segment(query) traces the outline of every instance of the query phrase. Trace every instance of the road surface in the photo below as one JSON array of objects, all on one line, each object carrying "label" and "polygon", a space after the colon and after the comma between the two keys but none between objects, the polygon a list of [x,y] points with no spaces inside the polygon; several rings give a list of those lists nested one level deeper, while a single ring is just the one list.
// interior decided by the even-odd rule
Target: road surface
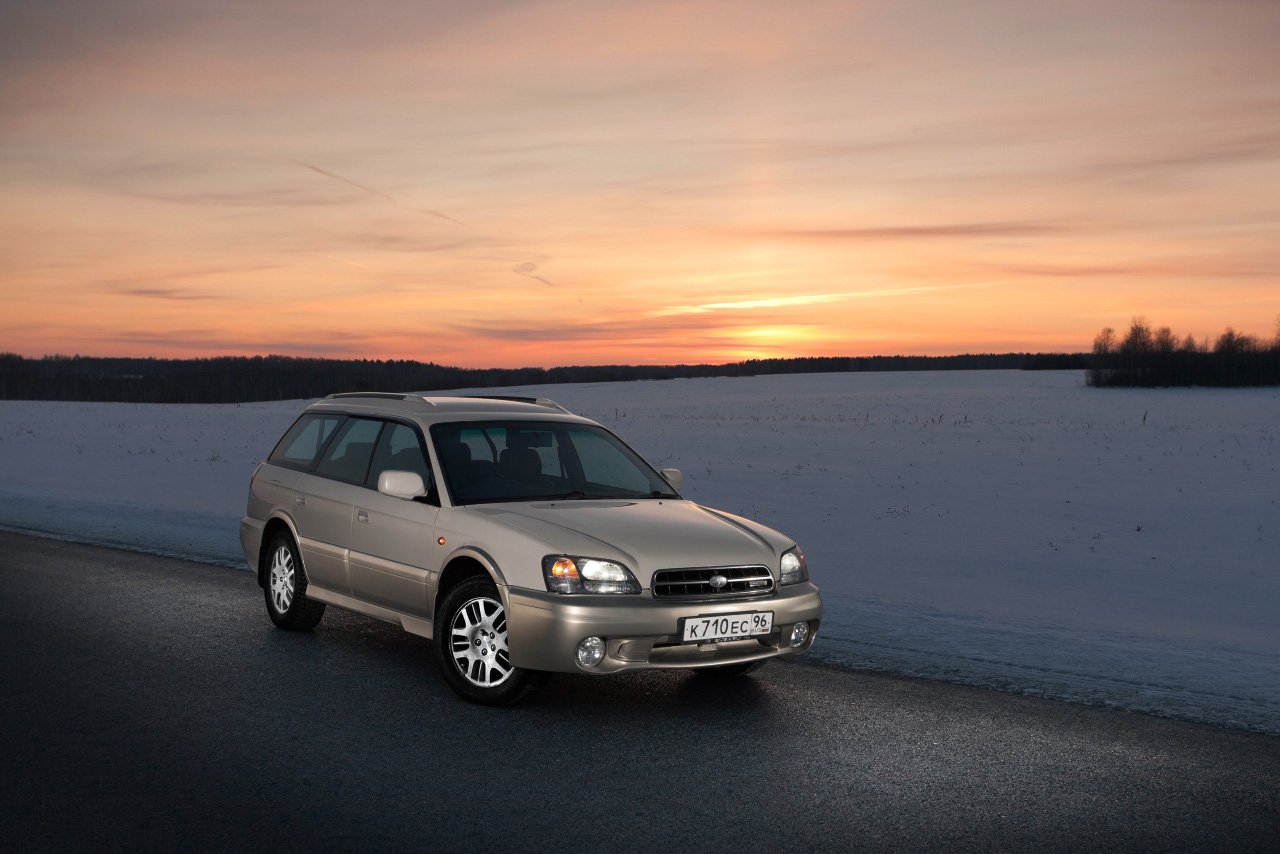
[{"label": "road surface", "polygon": [[497,710],[467,705],[454,697],[437,674],[428,642],[381,623],[330,609],[316,631],[292,634],[272,628],[249,572],[0,532],[0,678],[4,683],[0,738],[0,847],[10,850],[694,851],[1001,850],[1280,850],[1280,738],[930,682],[777,661],[735,685],[715,686],[689,674],[656,673],[607,678],[560,676],[519,707]]}]

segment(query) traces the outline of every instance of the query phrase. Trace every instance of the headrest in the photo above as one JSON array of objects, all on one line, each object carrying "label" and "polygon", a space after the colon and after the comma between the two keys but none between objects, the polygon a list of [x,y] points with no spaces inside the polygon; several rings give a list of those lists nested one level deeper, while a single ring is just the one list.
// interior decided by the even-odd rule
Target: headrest
[{"label": "headrest", "polygon": [[499,467],[502,474],[507,477],[527,480],[539,476],[542,472],[542,461],[537,451],[532,448],[525,447],[513,448],[505,448],[500,457]]},{"label": "headrest", "polygon": [[471,459],[470,447],[462,442],[444,442],[439,444],[438,448],[442,466],[451,470],[455,470],[470,463]]}]

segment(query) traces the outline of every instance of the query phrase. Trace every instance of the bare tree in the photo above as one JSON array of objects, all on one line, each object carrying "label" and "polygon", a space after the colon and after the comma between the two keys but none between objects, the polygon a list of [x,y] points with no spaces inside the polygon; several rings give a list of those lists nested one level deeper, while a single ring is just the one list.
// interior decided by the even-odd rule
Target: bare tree
[{"label": "bare tree", "polygon": [[1153,351],[1153,338],[1151,328],[1145,317],[1137,316],[1132,319],[1130,328],[1120,347],[1121,352],[1129,354],[1144,354]]},{"label": "bare tree", "polygon": [[1260,349],[1258,340],[1252,336],[1236,332],[1232,327],[1228,327],[1218,339],[1214,348],[1215,352],[1224,354],[1245,353],[1254,352]]},{"label": "bare tree", "polygon": [[1107,355],[1115,353],[1117,348],[1115,330],[1110,327],[1105,327],[1095,338],[1093,344],[1093,352],[1098,355]]},{"label": "bare tree", "polygon": [[1280,385],[1280,318],[1274,342],[1238,332],[1230,326],[1211,344],[1207,337],[1201,344],[1190,334],[1180,341],[1170,327],[1161,327],[1154,332],[1144,317],[1134,317],[1130,329],[1117,345],[1113,329],[1106,328],[1096,337],[1087,382],[1095,386],[1136,386],[1159,387],[1199,385],[1204,386],[1247,386]]}]

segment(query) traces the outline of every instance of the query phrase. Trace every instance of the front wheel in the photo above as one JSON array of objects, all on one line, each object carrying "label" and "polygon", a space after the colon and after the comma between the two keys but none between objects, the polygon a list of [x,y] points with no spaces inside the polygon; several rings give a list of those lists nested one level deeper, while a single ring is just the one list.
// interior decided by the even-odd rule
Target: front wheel
[{"label": "front wheel", "polygon": [[519,698],[534,682],[534,672],[513,666],[509,656],[506,614],[496,587],[487,577],[476,576],[465,580],[449,591],[438,611],[434,634],[435,647],[441,669],[449,686],[464,699],[478,704],[498,706],[510,704]]},{"label": "front wheel", "polygon": [[268,551],[266,581],[264,589],[267,611],[272,622],[281,629],[302,630],[313,628],[319,622],[325,611],[325,604],[308,598],[305,594],[307,583],[298,552],[291,536],[281,532],[272,540]]}]

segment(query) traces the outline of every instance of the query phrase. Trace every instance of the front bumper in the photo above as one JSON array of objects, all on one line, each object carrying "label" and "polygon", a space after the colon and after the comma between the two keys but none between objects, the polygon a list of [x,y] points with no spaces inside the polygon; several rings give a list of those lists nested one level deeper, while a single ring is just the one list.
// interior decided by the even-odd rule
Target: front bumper
[{"label": "front bumper", "polygon": [[[714,601],[657,600],[647,590],[638,595],[565,595],[514,587],[508,588],[508,632],[511,661],[516,666],[533,670],[603,674],[636,670],[704,667],[743,662],[803,652],[813,644],[821,619],[821,602],[817,586],[807,582],[778,588],[773,596]],[[705,644],[681,643],[679,625],[680,618],[755,611],[773,611],[773,632],[756,639]],[[603,638],[607,646],[603,661],[588,669],[577,665],[576,650],[580,640],[593,635]],[[788,644],[794,624],[808,622],[809,638],[798,648]]]}]

